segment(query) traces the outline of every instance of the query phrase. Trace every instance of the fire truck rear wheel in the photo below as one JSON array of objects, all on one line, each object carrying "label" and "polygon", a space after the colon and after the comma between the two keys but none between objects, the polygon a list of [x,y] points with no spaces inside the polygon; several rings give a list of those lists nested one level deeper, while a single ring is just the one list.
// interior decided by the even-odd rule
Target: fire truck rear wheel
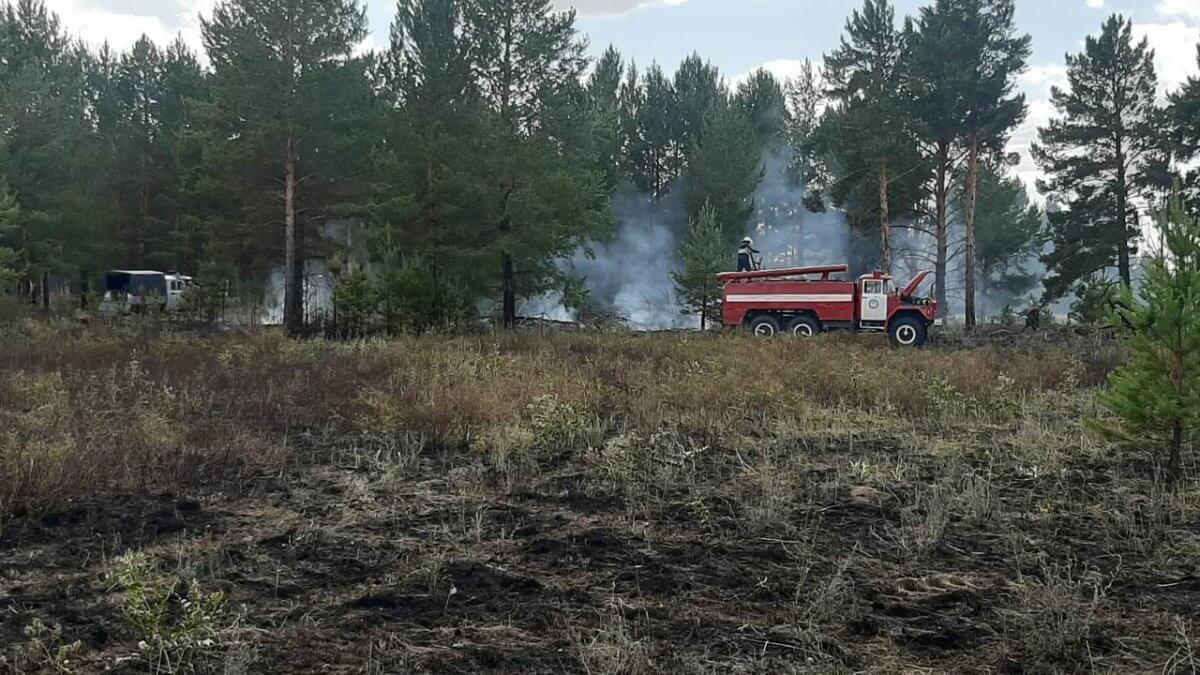
[{"label": "fire truck rear wheel", "polygon": [[815,336],[821,332],[821,326],[819,321],[814,317],[807,315],[804,315],[793,318],[788,324],[787,329],[788,334],[798,337],[810,338]]},{"label": "fire truck rear wheel", "polygon": [[927,327],[924,321],[911,316],[902,316],[893,321],[889,329],[889,337],[893,345],[904,347],[919,347],[925,344],[927,337]]},{"label": "fire truck rear wheel", "polygon": [[755,317],[749,322],[748,327],[755,336],[762,337],[773,337],[779,334],[781,330],[780,322],[777,318],[771,315],[763,314]]}]

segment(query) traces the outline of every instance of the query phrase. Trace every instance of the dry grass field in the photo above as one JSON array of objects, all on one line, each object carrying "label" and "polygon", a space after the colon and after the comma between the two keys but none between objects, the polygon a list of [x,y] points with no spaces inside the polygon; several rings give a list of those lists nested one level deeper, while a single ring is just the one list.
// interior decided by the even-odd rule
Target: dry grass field
[{"label": "dry grass field", "polygon": [[543,332],[332,343],[259,335],[190,336],[23,321],[0,331],[0,672],[449,673],[835,673],[840,672],[1195,673],[1200,656],[1200,489],[1193,457],[1183,486],[1170,492],[1157,487],[1153,458],[1093,436],[1087,422],[1103,416],[1093,397],[1122,355],[1112,343],[1090,338],[902,351],[870,337],[761,341],[738,335],[653,335]]}]

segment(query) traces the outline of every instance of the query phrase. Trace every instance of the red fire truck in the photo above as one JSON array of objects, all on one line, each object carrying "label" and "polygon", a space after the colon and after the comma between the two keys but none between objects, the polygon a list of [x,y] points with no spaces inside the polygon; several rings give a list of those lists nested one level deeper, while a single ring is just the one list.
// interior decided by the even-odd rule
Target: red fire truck
[{"label": "red fire truck", "polygon": [[760,337],[787,334],[809,337],[825,331],[840,330],[887,332],[892,343],[899,346],[920,346],[926,342],[929,329],[942,323],[937,317],[937,302],[913,296],[931,273],[922,271],[902,288],[895,288],[892,276],[880,272],[864,275],[855,282],[830,278],[850,271],[847,265],[821,266],[720,274],[718,279],[724,282],[723,317],[726,326],[744,326]]}]

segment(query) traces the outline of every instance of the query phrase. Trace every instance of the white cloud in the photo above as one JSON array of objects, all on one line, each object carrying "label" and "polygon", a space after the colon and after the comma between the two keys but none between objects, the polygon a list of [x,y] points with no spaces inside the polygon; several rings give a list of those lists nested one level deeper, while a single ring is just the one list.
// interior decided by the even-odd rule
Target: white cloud
[{"label": "white cloud", "polygon": [[[1148,23],[1134,23],[1135,38],[1146,37],[1155,52],[1155,68],[1159,79],[1160,93],[1164,94],[1174,90],[1197,71],[1197,45],[1200,41],[1200,26],[1192,26],[1180,21],[1163,24]],[[1200,17],[1200,0],[1195,0],[1198,13],[1196,17]]]},{"label": "white cloud", "polygon": [[660,6],[676,6],[684,4],[687,0],[554,0],[553,5],[559,9],[575,8],[580,16],[620,16],[637,9]]},{"label": "white cloud", "polygon": [[1091,8],[1096,9],[1103,8],[1105,5],[1105,0],[1087,0],[1087,6]]},{"label": "white cloud", "polygon": [[1168,16],[1189,17],[1195,19],[1200,19],[1200,0],[1160,0],[1156,8],[1159,13]]},{"label": "white cloud", "polygon": [[197,51],[201,45],[198,14],[211,10],[215,0],[47,0],[45,6],[60,17],[66,29],[89,44],[97,46],[106,42],[117,50],[126,49],[144,34],[160,44],[166,44],[180,34]]},{"label": "white cloud", "polygon": [[[748,79],[756,72],[761,69],[767,70],[782,83],[797,77],[801,74],[804,64],[804,60],[794,59],[779,59],[766,62],[757,67],[732,77],[730,81],[731,87],[735,88]],[[820,58],[816,64],[820,65]]]}]

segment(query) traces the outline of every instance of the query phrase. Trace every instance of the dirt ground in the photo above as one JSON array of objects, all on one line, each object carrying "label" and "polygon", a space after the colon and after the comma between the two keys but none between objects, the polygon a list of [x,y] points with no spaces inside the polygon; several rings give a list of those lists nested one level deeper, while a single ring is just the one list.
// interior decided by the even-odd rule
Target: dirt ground
[{"label": "dirt ground", "polygon": [[[1006,416],[955,408],[933,425],[871,406],[816,406],[788,418],[768,413],[747,421],[736,437],[704,438],[699,433],[615,431],[612,425],[530,458],[410,439],[399,443],[302,430],[286,440],[293,453],[279,465],[247,466],[167,491],[116,489],[9,518],[0,539],[0,651],[12,672],[614,673],[1039,672],[1194,673],[1200,660],[1200,490],[1193,481],[1173,492],[1157,488],[1151,459],[1090,440],[1078,421],[1097,414],[1085,389],[1022,394]],[[164,594],[159,625],[178,626],[190,600],[219,591],[222,606],[197,627],[152,638],[130,610],[131,584],[119,575],[131,551],[147,559]]]}]

